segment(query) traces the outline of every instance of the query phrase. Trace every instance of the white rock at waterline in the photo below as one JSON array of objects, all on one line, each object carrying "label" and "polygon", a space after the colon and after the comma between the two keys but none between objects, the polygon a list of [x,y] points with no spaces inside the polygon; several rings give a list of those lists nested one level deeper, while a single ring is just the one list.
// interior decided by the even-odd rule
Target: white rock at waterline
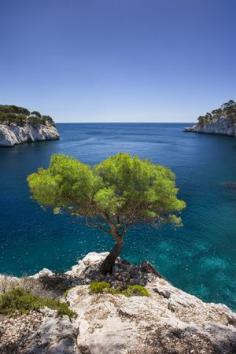
[{"label": "white rock at waterline", "polygon": [[236,137],[236,123],[231,118],[222,116],[223,117],[221,117],[210,122],[204,125],[196,124],[191,127],[185,128],[185,132],[192,132],[199,133],[214,134],[232,136]]},{"label": "white rock at waterline", "polygon": [[0,124],[0,146],[11,147],[20,144],[28,142],[44,141],[51,140],[59,140],[59,134],[55,126],[49,123],[43,124],[33,124],[27,123],[21,126],[13,123],[9,125],[5,124]]}]

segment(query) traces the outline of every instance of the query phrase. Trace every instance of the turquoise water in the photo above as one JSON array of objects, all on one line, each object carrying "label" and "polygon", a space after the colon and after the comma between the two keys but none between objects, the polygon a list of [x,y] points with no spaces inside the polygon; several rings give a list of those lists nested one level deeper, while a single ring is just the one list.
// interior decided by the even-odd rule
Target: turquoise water
[{"label": "turquoise water", "polygon": [[94,164],[112,154],[122,151],[127,151],[171,167],[176,174],[181,197],[187,202],[187,208],[183,214],[184,227],[176,230],[166,226],[158,230],[147,226],[132,229],[127,236],[123,256],[130,261],[137,262],[148,260],[153,263],[164,276],[177,286],[208,301],[222,302],[236,309],[236,285],[235,281],[236,267],[236,189],[226,187],[225,182],[236,181],[236,139],[220,136],[198,135],[181,132],[184,126],[180,124],[60,124],[61,141],[31,144],[18,146],[12,149],[0,149],[0,273],[20,275],[33,273],[44,267],[57,271],[63,271],[67,269],[88,252],[107,250],[113,245],[109,237],[86,227],[83,221],[78,221],[66,216],[56,216],[44,211],[30,199],[25,177],[40,166],[47,166],[51,153],[63,153],[72,155],[87,163]]}]

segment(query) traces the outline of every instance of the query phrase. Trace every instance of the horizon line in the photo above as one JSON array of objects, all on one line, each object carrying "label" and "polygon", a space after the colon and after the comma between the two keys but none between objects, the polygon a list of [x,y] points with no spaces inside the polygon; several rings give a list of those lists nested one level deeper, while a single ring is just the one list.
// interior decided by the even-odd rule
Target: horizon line
[{"label": "horizon line", "polygon": [[131,122],[117,121],[108,122],[100,121],[94,121],[90,122],[82,121],[74,121],[66,122],[60,121],[58,122],[54,120],[55,123],[58,124],[194,124],[194,122],[157,122],[151,122],[153,121],[145,122],[137,122],[129,121]]}]

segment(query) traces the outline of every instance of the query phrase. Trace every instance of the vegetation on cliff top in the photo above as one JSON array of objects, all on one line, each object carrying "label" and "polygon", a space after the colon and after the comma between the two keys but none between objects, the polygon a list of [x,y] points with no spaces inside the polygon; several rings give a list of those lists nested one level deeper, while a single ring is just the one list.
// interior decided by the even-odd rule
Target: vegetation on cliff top
[{"label": "vegetation on cliff top", "polygon": [[210,113],[206,113],[205,115],[201,116],[198,117],[198,123],[200,126],[204,126],[213,122],[217,120],[222,117],[228,118],[232,119],[232,122],[236,122],[236,102],[232,100],[231,100],[220,106],[222,107],[219,108],[214,110]]},{"label": "vegetation on cliff top", "polygon": [[177,198],[178,190],[176,186],[174,173],[166,167],[155,164],[147,160],[142,160],[127,153],[120,153],[110,157],[93,167],[85,164],[71,157],[63,155],[53,155],[48,169],[40,169],[28,177],[29,186],[33,197],[40,205],[52,208],[56,213],[65,212],[78,217],[85,217],[88,225],[99,229],[109,234],[115,242],[115,246],[102,264],[100,271],[104,274],[111,272],[116,259],[119,255],[123,246],[124,237],[129,227],[138,223],[154,223],[158,225],[165,223],[171,223],[175,225],[181,225],[181,220],[179,214],[185,206],[185,202]]},{"label": "vegetation on cliff top", "polygon": [[136,284],[137,285],[130,285],[125,289],[122,290],[112,287],[110,283],[103,281],[97,282],[99,281],[94,281],[90,284],[89,289],[90,293],[93,294],[105,293],[109,293],[113,295],[124,295],[128,297],[133,296],[149,296],[149,292],[148,291],[144,286]]},{"label": "vegetation on cliff top", "polygon": [[9,125],[12,123],[14,123],[21,126],[26,124],[27,123],[34,125],[38,124],[42,124],[44,125],[49,124],[53,125],[54,123],[53,119],[49,116],[43,115],[36,111],[31,112],[27,109],[26,108],[13,105],[0,105],[0,124],[5,124]]},{"label": "vegetation on cliff top", "polygon": [[68,315],[70,318],[76,315],[69,307],[68,304],[55,299],[42,297],[34,295],[29,291],[22,288],[14,288],[5,293],[0,295],[0,314],[5,314],[5,315],[18,313],[19,314],[26,314],[32,311],[37,311],[42,308],[47,307],[57,311],[58,315]]}]

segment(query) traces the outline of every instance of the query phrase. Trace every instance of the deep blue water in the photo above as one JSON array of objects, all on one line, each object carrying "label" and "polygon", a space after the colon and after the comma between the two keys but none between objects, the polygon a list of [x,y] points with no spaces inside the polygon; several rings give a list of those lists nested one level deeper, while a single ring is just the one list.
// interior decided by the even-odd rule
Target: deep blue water
[{"label": "deep blue water", "polygon": [[44,267],[57,271],[64,271],[74,264],[76,260],[90,251],[107,251],[113,244],[108,236],[87,228],[82,221],[75,220],[67,216],[55,215],[44,211],[30,198],[25,177],[41,166],[47,166],[51,154],[56,153],[70,154],[90,164],[96,163],[110,155],[123,150],[171,167],[177,176],[177,183],[180,188],[180,195],[187,203],[187,208],[183,214],[183,227],[175,230],[167,225],[159,230],[146,227],[131,230],[126,238],[123,256],[130,261],[137,262],[148,260],[154,264],[163,275],[175,285],[208,301],[223,302],[235,309],[236,305],[236,190],[225,187],[224,182],[236,181],[236,139],[221,136],[199,135],[182,132],[184,125],[176,124],[58,124],[61,135],[61,141],[23,145],[10,149],[0,149],[0,273],[16,274],[31,274]]}]

